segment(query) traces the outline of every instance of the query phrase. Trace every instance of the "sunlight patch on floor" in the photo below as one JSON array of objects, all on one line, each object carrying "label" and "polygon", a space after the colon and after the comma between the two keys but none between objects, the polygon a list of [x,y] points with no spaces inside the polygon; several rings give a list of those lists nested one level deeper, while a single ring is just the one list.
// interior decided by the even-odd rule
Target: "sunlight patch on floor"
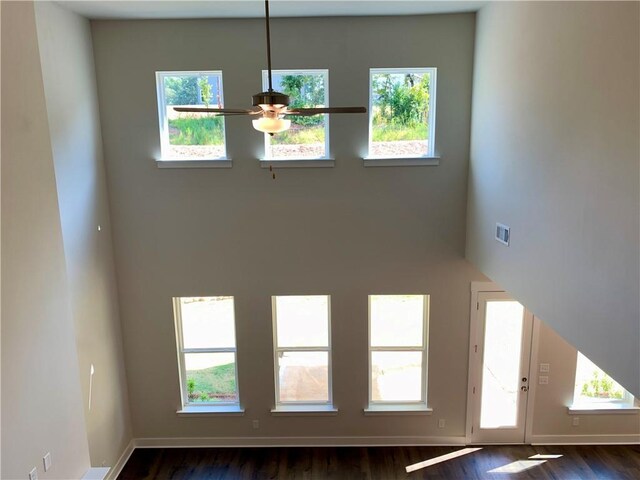
[{"label": "sunlight patch on floor", "polygon": [[487,473],[506,473],[510,474],[515,473],[519,473],[540,465],[547,462],[546,460],[519,460],[508,464],[488,471]]},{"label": "sunlight patch on floor", "polygon": [[529,459],[556,459],[561,457],[564,455],[556,454],[535,454],[537,455],[530,456]]},{"label": "sunlight patch on floor", "polygon": [[443,462],[465,455],[475,452],[483,448],[466,448],[461,450],[460,450],[443,455],[411,465],[406,467],[406,472],[408,473],[424,468]]}]

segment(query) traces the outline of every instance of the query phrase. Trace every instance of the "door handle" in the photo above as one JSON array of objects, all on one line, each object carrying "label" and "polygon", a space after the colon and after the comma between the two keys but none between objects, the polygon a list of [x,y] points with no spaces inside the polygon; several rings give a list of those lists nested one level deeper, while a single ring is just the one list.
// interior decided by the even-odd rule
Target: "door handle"
[{"label": "door handle", "polygon": [[526,386],[522,386],[521,389],[521,391],[526,392],[528,391],[528,387]]}]

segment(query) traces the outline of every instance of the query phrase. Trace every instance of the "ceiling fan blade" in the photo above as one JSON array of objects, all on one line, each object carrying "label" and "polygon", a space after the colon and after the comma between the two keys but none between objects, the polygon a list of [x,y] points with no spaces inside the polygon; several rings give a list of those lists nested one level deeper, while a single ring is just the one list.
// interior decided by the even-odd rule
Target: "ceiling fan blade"
[{"label": "ceiling fan blade", "polygon": [[174,110],[178,112],[206,113],[222,115],[254,115],[262,113],[262,109],[249,110],[251,109],[241,109],[219,108],[193,107],[174,107]]},{"label": "ceiling fan blade", "polygon": [[298,108],[291,110],[287,110],[282,112],[289,115],[308,116],[322,114],[345,113],[366,113],[366,107],[323,107],[321,108]]}]

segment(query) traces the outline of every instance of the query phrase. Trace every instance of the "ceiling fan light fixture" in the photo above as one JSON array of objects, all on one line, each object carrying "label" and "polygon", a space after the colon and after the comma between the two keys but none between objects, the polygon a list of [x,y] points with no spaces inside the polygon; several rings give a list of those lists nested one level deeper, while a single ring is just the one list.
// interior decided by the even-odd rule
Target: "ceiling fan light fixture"
[{"label": "ceiling fan light fixture", "polygon": [[252,120],[253,126],[255,129],[264,133],[272,134],[279,133],[285,131],[289,129],[291,125],[291,120],[284,119],[278,118],[273,118],[264,117]]}]

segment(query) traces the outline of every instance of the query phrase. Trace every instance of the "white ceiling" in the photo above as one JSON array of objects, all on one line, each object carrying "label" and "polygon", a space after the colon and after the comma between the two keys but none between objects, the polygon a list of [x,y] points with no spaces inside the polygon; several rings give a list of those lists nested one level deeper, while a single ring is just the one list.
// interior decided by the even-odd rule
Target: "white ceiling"
[{"label": "white ceiling", "polygon": [[[93,19],[159,19],[182,18],[255,18],[264,16],[264,2],[253,0],[213,0],[207,1],[181,0],[138,0],[124,1],[102,0],[57,0],[59,4],[86,17]],[[476,11],[486,2],[457,0],[435,1],[416,0],[406,1],[384,0],[351,0],[347,1],[327,0],[271,0],[270,5],[270,16],[276,17],[345,16],[392,15],[409,15]]]}]

